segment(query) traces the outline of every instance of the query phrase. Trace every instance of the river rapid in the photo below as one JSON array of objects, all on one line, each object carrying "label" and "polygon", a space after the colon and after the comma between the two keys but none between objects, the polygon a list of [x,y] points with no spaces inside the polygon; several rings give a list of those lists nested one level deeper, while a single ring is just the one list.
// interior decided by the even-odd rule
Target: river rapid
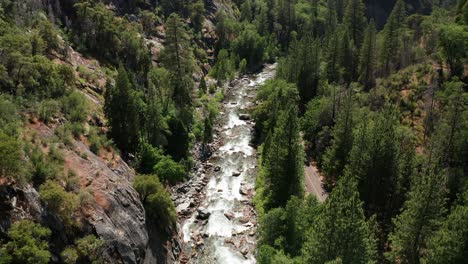
[{"label": "river rapid", "polygon": [[213,154],[206,162],[202,163],[189,181],[173,190],[173,198],[175,202],[181,225],[179,229],[182,242],[182,254],[181,263],[255,263],[255,250],[257,235],[257,222],[255,210],[252,201],[255,190],[255,180],[257,169],[257,155],[256,150],[251,144],[253,133],[253,122],[248,114],[248,110],[255,105],[255,99],[258,88],[267,80],[274,77],[275,65],[268,65],[259,73],[244,77],[234,81],[232,86],[228,88],[220,116],[215,140],[217,144]]}]

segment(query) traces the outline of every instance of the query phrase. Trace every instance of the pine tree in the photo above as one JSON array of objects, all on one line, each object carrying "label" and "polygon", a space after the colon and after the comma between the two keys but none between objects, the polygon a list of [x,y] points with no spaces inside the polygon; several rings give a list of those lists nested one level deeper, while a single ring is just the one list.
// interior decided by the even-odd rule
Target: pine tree
[{"label": "pine tree", "polygon": [[468,193],[466,190],[465,193],[461,195],[461,202],[453,208],[448,216],[444,221],[442,226],[430,239],[428,243],[427,255],[422,263],[441,264],[451,264],[462,263],[468,259],[468,200]]},{"label": "pine tree", "polygon": [[165,48],[162,54],[162,65],[170,72],[171,78],[171,82],[173,89],[173,99],[177,108],[183,111],[187,111],[187,108],[191,106],[192,102],[191,97],[191,92],[193,88],[193,83],[192,74],[194,67],[194,62],[192,49],[190,43],[190,36],[182,19],[176,14],[171,14],[166,21],[166,40],[164,44]]},{"label": "pine tree", "polygon": [[244,20],[248,22],[252,21],[253,17],[253,12],[252,1],[250,0],[245,0],[240,7],[241,15],[241,20]]},{"label": "pine tree", "polygon": [[361,48],[360,56],[359,75],[359,82],[363,85],[365,90],[367,91],[375,85],[375,78],[376,48],[376,31],[375,22],[371,21],[366,30],[363,45]]},{"label": "pine tree", "polygon": [[296,61],[300,66],[297,84],[301,100],[303,106],[314,97],[316,96],[320,79],[320,44],[319,40],[314,40],[309,36],[304,36],[300,43],[300,53],[299,57],[300,61]]},{"label": "pine tree", "polygon": [[315,220],[310,230],[307,235],[307,239],[302,250],[304,258],[303,263],[320,264],[335,260],[339,257],[343,263],[370,263],[375,260],[376,250],[376,246],[374,236],[370,229],[370,225],[366,222],[359,195],[357,188],[357,180],[350,175],[346,175],[338,181],[336,188],[334,189],[325,203],[324,207]]},{"label": "pine tree", "polygon": [[349,159],[349,154],[352,148],[353,142],[353,127],[354,123],[353,112],[353,99],[351,95],[347,95],[343,108],[340,112],[335,126],[333,130],[333,136],[332,145],[327,150],[324,155],[324,159],[323,170],[325,174],[327,184],[329,187],[333,185],[337,179],[341,176]]},{"label": "pine tree", "polygon": [[406,10],[405,4],[403,0],[398,0],[395,5],[388,19],[383,31],[383,36],[381,52],[382,70],[384,75],[391,73],[392,70],[398,68],[399,57],[401,52],[401,44],[402,40],[403,32],[405,28]]},{"label": "pine tree", "polygon": [[360,48],[363,40],[365,28],[366,28],[365,6],[361,0],[348,0],[348,2],[344,16],[344,23],[348,32],[349,32],[351,40],[352,40],[358,49]]},{"label": "pine tree", "polygon": [[377,214],[378,220],[386,224],[389,222],[396,208],[393,204],[397,193],[399,170],[399,148],[400,140],[397,132],[398,126],[398,121],[396,111],[387,105],[380,113],[376,114],[372,117],[372,113],[363,114],[371,117],[362,119],[354,132],[354,138],[352,150],[349,155],[349,159],[347,169],[351,175],[353,175],[359,179],[359,188],[361,197],[365,204],[365,208],[367,215],[372,215]]},{"label": "pine tree", "polygon": [[148,97],[148,101],[146,106],[146,110],[144,114],[144,122],[142,125],[144,128],[144,133],[146,137],[147,142],[154,146],[163,146],[167,144],[166,134],[168,134],[168,126],[163,116],[161,111],[161,107],[158,103],[152,96]]},{"label": "pine tree", "polygon": [[295,8],[296,0],[277,0],[275,7],[275,15],[276,19],[275,28],[278,32],[278,38],[280,43],[284,48],[288,47],[289,42],[291,33],[296,29],[295,24],[296,26],[296,19]]},{"label": "pine tree", "polygon": [[331,1],[335,1],[335,7],[338,20],[339,23],[341,23],[343,22],[343,18],[345,13],[345,9],[347,5],[347,1],[350,1],[348,0],[333,0]]},{"label": "pine tree", "polygon": [[327,78],[330,83],[338,83],[340,80],[341,57],[342,47],[342,37],[341,39],[342,34],[340,29],[331,32],[327,37],[327,41],[326,64],[327,62],[326,68]]},{"label": "pine tree", "polygon": [[105,96],[105,104],[104,108],[110,127],[110,135],[116,144],[125,156],[130,153],[134,153],[138,146],[139,120],[138,97],[135,90],[123,65],[120,65],[118,71],[115,87],[108,85]]},{"label": "pine tree", "polygon": [[[463,76],[464,66],[468,57],[467,49],[468,49],[467,45],[468,34],[465,26],[454,24],[450,24],[442,27],[440,37],[440,45],[442,49],[442,53],[450,69],[451,76],[459,76],[461,79]],[[467,10],[468,4],[466,4],[464,9]],[[468,19],[468,12],[465,11],[466,16]]]},{"label": "pine tree", "polygon": [[422,173],[415,177],[408,199],[404,204],[402,212],[394,220],[395,229],[390,233],[389,238],[391,245],[391,251],[386,254],[388,259],[393,262],[397,261],[403,263],[418,264],[425,251],[425,246],[430,238],[441,224],[441,219],[445,212],[445,197],[446,193],[445,182],[445,175],[439,170],[429,163]]},{"label": "pine tree", "polygon": [[327,2],[327,6],[326,25],[326,35],[328,36],[332,34],[336,31],[336,28],[338,23],[337,19],[336,2],[335,0],[328,0]]},{"label": "pine tree", "polygon": [[346,31],[344,31],[341,38],[341,47],[339,52],[340,58],[340,62],[343,79],[347,85],[356,80],[357,75],[358,61],[357,50],[354,41],[350,37],[349,33]]},{"label": "pine tree", "polygon": [[270,193],[269,197],[268,208],[274,208],[280,206],[284,206],[291,196],[294,195],[301,197],[303,194],[303,148],[300,139],[299,131],[298,112],[295,104],[291,104],[286,106],[285,110],[280,111],[272,136],[272,140],[265,154],[265,165],[267,177],[270,183]]}]

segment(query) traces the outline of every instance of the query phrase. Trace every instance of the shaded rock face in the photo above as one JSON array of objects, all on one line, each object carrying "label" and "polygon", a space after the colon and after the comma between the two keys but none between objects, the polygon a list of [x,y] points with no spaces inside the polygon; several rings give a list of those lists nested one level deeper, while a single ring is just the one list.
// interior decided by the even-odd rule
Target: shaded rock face
[{"label": "shaded rock face", "polygon": [[[66,151],[66,165],[73,169],[81,180],[80,182],[83,189],[87,189],[94,194],[95,202],[85,209],[85,215],[88,222],[94,229],[96,234],[107,242],[105,254],[107,259],[119,258],[125,263],[140,263],[144,260],[149,241],[149,237],[146,226],[145,211],[139,199],[138,193],[133,189],[131,182],[133,180],[134,174],[127,164],[117,157],[117,163],[110,167],[104,163],[102,159],[90,152],[86,146],[79,142],[76,147],[79,151]],[[85,160],[80,156],[75,153],[86,153],[88,158]]]}]

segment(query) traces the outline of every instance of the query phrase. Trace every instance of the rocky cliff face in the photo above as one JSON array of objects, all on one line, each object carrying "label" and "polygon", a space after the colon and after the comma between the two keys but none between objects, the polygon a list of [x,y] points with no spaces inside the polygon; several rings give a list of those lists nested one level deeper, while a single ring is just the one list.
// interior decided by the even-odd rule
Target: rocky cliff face
[{"label": "rocky cliff face", "polygon": [[[99,157],[90,151],[86,145],[76,140],[72,148],[63,148],[66,171],[72,169],[79,178],[80,189],[85,190],[92,194],[94,200],[80,209],[81,234],[74,234],[78,237],[92,233],[105,240],[105,246],[101,253],[107,263],[165,263],[167,259],[176,259],[166,249],[166,245],[158,231],[158,227],[146,221],[144,208],[140,201],[138,194],[132,186],[132,182],[135,175],[132,169],[117,155],[109,152],[110,157],[106,158]],[[47,210],[40,201],[38,192],[30,185],[18,186],[3,179],[0,184],[0,238],[5,237],[11,223],[24,219],[29,219],[39,222],[53,231],[51,247],[56,255],[54,259],[58,262],[58,255],[65,245],[73,243],[74,237],[64,230],[63,226]],[[37,124],[34,128],[42,137],[46,138],[53,135],[53,129],[42,124]],[[156,240],[151,235],[159,236]]]}]

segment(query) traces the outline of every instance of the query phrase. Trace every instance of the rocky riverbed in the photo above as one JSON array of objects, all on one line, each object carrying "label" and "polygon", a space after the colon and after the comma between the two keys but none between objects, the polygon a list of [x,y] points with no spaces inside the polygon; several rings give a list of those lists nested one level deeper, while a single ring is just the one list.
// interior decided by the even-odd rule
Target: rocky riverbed
[{"label": "rocky riverbed", "polygon": [[172,192],[180,224],[179,229],[183,244],[179,262],[186,263],[255,263],[255,250],[257,235],[257,221],[256,214],[252,201],[255,190],[255,178],[257,170],[257,153],[251,142],[254,124],[249,115],[249,110],[255,103],[255,97],[259,86],[274,76],[275,65],[268,65],[260,73],[235,80],[231,84],[225,98],[215,135],[215,140],[209,147],[212,154],[205,162],[198,162],[189,181],[173,188]]}]

